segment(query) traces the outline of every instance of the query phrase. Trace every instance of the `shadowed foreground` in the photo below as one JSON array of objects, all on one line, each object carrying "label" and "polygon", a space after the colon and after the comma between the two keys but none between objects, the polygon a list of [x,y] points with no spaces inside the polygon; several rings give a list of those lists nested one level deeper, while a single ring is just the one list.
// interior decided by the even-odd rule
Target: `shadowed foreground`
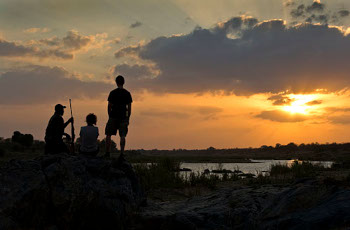
[{"label": "shadowed foreground", "polygon": [[[209,192],[180,200],[159,201],[150,199],[147,206],[144,188],[151,194],[153,189],[168,189],[169,193],[176,191],[177,187],[183,190],[192,185],[178,183],[171,187],[166,182],[173,182],[176,178],[168,175],[177,175],[174,162],[168,160],[148,168],[136,167],[137,175],[129,162],[65,155],[43,156],[33,160],[12,160],[0,168],[0,229],[132,229],[136,230],[141,229],[244,229],[345,229],[350,226],[350,176],[346,177],[341,180],[329,177],[333,172],[347,172],[344,164],[331,169],[327,169],[307,163],[296,163],[291,168],[279,165],[272,167],[269,176],[261,176],[241,180],[230,176],[223,186],[217,187]],[[204,188],[208,181],[201,178],[199,184],[193,183],[200,189]],[[163,179],[162,183],[156,179]]]},{"label": "shadowed foreground", "polygon": [[121,162],[106,160],[98,158],[91,158],[63,155],[53,155],[38,158],[34,160],[12,160],[0,169],[0,229],[119,229],[123,229],[127,226],[131,213],[147,200],[130,164],[125,161]]},{"label": "shadowed foreground", "polygon": [[233,229],[347,229],[350,225],[350,189],[336,185],[322,183],[312,179],[309,180],[305,179],[290,185],[279,186],[275,185],[249,186],[242,185],[228,188],[223,188],[210,194],[181,201],[164,202],[151,204],[143,209],[138,218],[138,229]]}]

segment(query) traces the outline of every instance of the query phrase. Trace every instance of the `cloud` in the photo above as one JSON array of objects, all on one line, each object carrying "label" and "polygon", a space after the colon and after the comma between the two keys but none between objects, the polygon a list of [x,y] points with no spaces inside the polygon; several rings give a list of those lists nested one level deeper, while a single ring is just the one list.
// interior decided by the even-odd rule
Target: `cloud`
[{"label": "cloud", "polygon": [[98,98],[108,93],[113,86],[100,82],[85,82],[77,78],[64,69],[59,67],[35,66],[28,66],[5,72],[0,75],[0,105],[23,105],[38,104],[53,103],[62,100],[66,100],[68,97],[73,98]]},{"label": "cloud", "polygon": [[[219,23],[211,29],[206,29],[198,27],[188,34],[158,37],[147,43],[124,47],[114,53],[116,58],[127,57],[136,58],[139,63],[153,63],[158,69],[160,74],[152,78],[140,79],[134,82],[134,87],[144,88],[156,92],[185,93],[194,93],[222,91],[239,95],[249,95],[268,92],[275,93],[286,91],[297,93],[313,92],[318,89],[327,89],[331,91],[340,90],[350,85],[350,80],[348,76],[350,69],[348,62],[350,58],[350,36],[341,28],[325,25],[306,23],[290,26],[283,20],[277,20],[259,21],[255,18],[243,17],[235,17],[225,22]],[[129,65],[130,69],[140,67]]]},{"label": "cloud", "polygon": [[144,116],[158,118],[156,119],[163,118],[171,118],[182,119],[186,119],[190,117],[191,115],[191,114],[183,112],[173,111],[168,111],[156,109],[147,109],[149,110],[144,110],[140,112],[140,115]]},{"label": "cloud", "polygon": [[120,49],[116,52],[115,52],[114,56],[117,58],[128,57],[132,56],[137,57],[139,53],[141,50],[141,44],[137,45],[124,47]]},{"label": "cloud", "polygon": [[349,10],[342,10],[338,11],[339,16],[342,17],[346,17],[350,16],[350,14]]},{"label": "cloud", "polygon": [[129,26],[131,27],[129,28],[135,28],[139,27],[143,25],[141,22],[137,21]]},{"label": "cloud", "polygon": [[52,58],[57,59],[70,60],[74,58],[75,53],[83,51],[87,51],[91,49],[98,49],[102,48],[106,45],[112,43],[112,40],[106,40],[108,35],[105,33],[93,35],[87,35],[89,36],[81,35],[78,31],[72,30],[68,31],[66,36],[62,38],[59,38],[56,36],[49,38],[45,38],[37,40],[31,40],[25,44],[21,44],[21,42],[13,42],[4,40],[0,38],[0,56],[7,57],[34,57],[43,59],[46,58]]},{"label": "cloud", "polygon": [[338,124],[350,124],[350,115],[343,115],[339,116],[334,116],[328,117],[328,119],[331,123]]},{"label": "cloud", "polygon": [[153,77],[159,75],[158,69],[151,65],[141,65],[137,64],[133,65],[124,64],[120,64],[115,66],[113,71],[114,75],[119,75],[128,76],[128,78],[137,79],[148,79]]},{"label": "cloud", "polygon": [[116,38],[112,40],[112,43],[114,44],[118,44],[122,41],[121,40],[120,38]]},{"label": "cloud", "polygon": [[325,111],[329,113],[344,112],[350,112],[350,107],[327,107],[326,106]]},{"label": "cloud", "polygon": [[34,28],[29,28],[24,30],[23,32],[26,33],[46,33],[50,31],[50,29],[48,28],[40,28],[32,27]]},{"label": "cloud", "polygon": [[270,111],[263,111],[259,114],[255,116],[258,118],[278,122],[301,122],[310,119],[308,116],[300,114],[291,114],[291,113],[279,110],[272,110]]},{"label": "cloud", "polygon": [[84,50],[84,49],[87,50],[95,48],[100,48],[107,44],[115,42],[115,40],[107,40],[105,39],[109,36],[105,33],[93,35],[81,35],[78,31],[74,30],[69,30],[64,38],[59,38],[56,36],[49,38],[39,40],[38,42],[44,45],[56,47],[58,49],[73,52]]},{"label": "cloud", "polygon": [[311,101],[305,104],[309,106],[322,104],[324,102],[321,100],[315,100]]},{"label": "cloud", "polygon": [[342,24],[342,19],[349,16],[350,14],[348,10],[344,9],[336,12],[332,10],[328,10],[326,5],[318,1],[314,1],[312,4],[308,5],[301,3],[297,3],[301,1],[294,1],[293,4],[289,3],[290,4],[285,4],[285,6],[291,8],[290,13],[293,18],[297,22],[319,23],[324,24],[338,24],[338,25]]},{"label": "cloud", "polygon": [[169,117],[173,118],[180,119],[199,118],[203,120],[216,119],[217,117],[223,110],[222,108],[211,106],[197,106],[191,107],[181,106],[174,110],[167,110],[163,109],[155,108],[144,110],[143,110],[139,113],[143,116],[145,116],[154,117],[158,119],[160,117],[165,118],[169,118]]},{"label": "cloud", "polygon": [[72,31],[68,31],[66,36],[62,39],[63,44],[65,48],[75,50],[79,50],[88,45],[93,41],[93,37],[91,36],[86,36],[80,35],[78,31],[70,30]]},{"label": "cloud", "polygon": [[289,105],[294,101],[296,100],[294,99],[292,99],[286,96],[280,95],[276,95],[269,97],[268,100],[273,101],[273,105],[279,106],[284,105]]},{"label": "cloud", "polygon": [[323,12],[325,8],[325,5],[320,2],[314,1],[312,4],[306,7],[306,11],[310,13],[315,12]]},{"label": "cloud", "polygon": [[30,46],[26,46],[18,44],[14,42],[10,42],[3,39],[0,39],[0,56],[3,57],[27,57],[48,58],[68,59],[72,59],[73,55],[64,51],[56,49],[50,49],[42,50],[36,47]]}]

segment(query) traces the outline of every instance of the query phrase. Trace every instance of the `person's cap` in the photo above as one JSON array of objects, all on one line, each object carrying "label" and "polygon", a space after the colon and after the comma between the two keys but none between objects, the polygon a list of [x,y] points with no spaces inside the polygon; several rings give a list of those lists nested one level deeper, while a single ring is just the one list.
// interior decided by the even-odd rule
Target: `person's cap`
[{"label": "person's cap", "polygon": [[67,107],[60,104],[57,104],[55,107],[55,111],[63,110],[63,109]]}]

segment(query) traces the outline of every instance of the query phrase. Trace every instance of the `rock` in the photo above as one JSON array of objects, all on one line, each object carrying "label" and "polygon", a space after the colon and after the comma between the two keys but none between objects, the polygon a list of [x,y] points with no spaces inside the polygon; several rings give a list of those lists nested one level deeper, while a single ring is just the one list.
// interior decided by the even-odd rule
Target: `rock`
[{"label": "rock", "polygon": [[191,172],[192,170],[188,168],[183,168],[181,169],[180,170],[180,171],[187,172]]},{"label": "rock", "polygon": [[209,169],[205,169],[204,172],[204,174],[209,174],[210,172],[210,170]]},{"label": "rock", "polygon": [[212,173],[224,174],[227,173],[233,173],[233,171],[225,169],[221,169],[223,170],[212,170]]},{"label": "rock", "polygon": [[153,229],[255,229],[346,229],[350,224],[350,189],[324,185],[314,180],[304,180],[292,185],[280,186],[269,185],[257,186],[250,186],[238,185],[234,187],[219,189],[211,194],[192,198],[183,201],[152,203],[147,207],[143,208],[139,214],[137,219],[138,225],[134,229]]},{"label": "rock", "polygon": [[81,156],[72,156],[61,154],[44,156],[34,160],[12,160],[0,169],[0,229],[118,229],[123,229],[128,223],[128,219],[131,213],[139,208],[146,200],[145,195],[137,178],[130,164],[125,161],[112,161],[99,158],[89,158]]},{"label": "rock", "polygon": [[192,170],[188,168],[180,168],[174,171],[178,172],[191,172]]}]

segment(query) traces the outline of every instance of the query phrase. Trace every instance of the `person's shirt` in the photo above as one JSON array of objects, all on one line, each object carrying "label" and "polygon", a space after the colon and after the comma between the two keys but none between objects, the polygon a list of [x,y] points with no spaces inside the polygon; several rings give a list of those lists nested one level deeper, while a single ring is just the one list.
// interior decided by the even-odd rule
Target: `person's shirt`
[{"label": "person's shirt", "polygon": [[128,117],[127,112],[127,105],[131,103],[132,103],[132,98],[130,92],[123,88],[116,88],[115,90],[111,91],[109,95],[108,100],[112,105],[110,115],[111,118],[115,118],[121,120],[122,120]]},{"label": "person's shirt", "polygon": [[85,127],[81,127],[80,134],[80,141],[81,145],[80,148],[81,152],[93,152],[98,150],[98,146],[97,139],[99,135],[98,127],[92,126],[83,126]]},{"label": "person's shirt", "polygon": [[50,119],[47,127],[46,130],[45,136],[45,140],[54,140],[54,141],[58,140],[62,140],[62,137],[64,133],[64,121],[62,117],[58,114],[55,113]]}]

